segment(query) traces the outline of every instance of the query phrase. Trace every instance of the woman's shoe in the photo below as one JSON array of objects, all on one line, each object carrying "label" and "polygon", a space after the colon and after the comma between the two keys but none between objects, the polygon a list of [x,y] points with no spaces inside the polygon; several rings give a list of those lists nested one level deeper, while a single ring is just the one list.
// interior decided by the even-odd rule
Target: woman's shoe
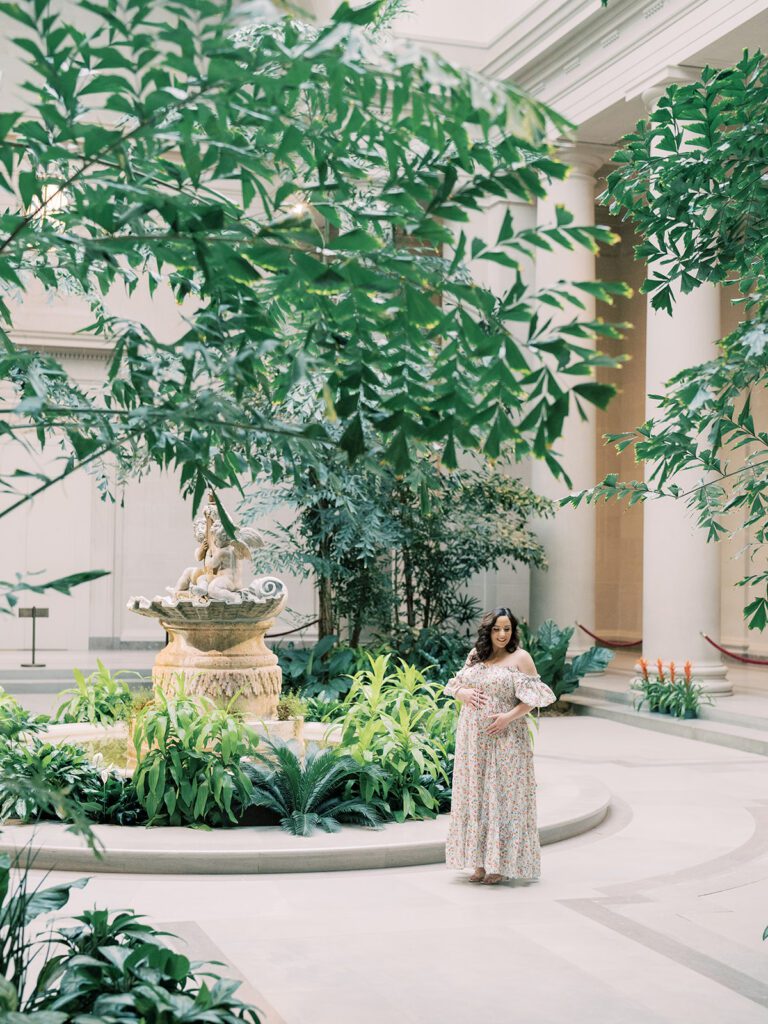
[{"label": "woman's shoe", "polygon": [[482,883],[486,876],[485,869],[481,868],[475,870],[473,875],[469,876],[468,881],[475,883]]},{"label": "woman's shoe", "polygon": [[486,874],[482,880],[482,884],[489,885],[494,885],[499,884],[502,880],[503,876],[499,874]]}]

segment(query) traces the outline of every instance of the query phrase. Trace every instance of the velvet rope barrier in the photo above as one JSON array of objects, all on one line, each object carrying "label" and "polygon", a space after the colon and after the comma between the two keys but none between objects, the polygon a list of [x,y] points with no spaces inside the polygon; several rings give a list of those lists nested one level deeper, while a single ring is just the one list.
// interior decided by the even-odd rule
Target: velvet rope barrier
[{"label": "velvet rope barrier", "polygon": [[296,632],[299,632],[312,626],[319,623],[320,619],[317,619],[289,630],[276,633],[265,634],[265,639],[277,638],[289,635]]},{"label": "velvet rope barrier", "polygon": [[740,655],[725,648],[716,642],[706,634],[702,632],[701,635],[708,643],[721,653],[729,657],[742,663],[760,666],[768,666],[768,660],[755,659]]},{"label": "velvet rope barrier", "polygon": [[580,623],[576,625],[600,645],[605,647],[624,648],[635,647],[641,645],[642,639],[635,641],[627,642],[613,641],[609,641],[601,638]]}]

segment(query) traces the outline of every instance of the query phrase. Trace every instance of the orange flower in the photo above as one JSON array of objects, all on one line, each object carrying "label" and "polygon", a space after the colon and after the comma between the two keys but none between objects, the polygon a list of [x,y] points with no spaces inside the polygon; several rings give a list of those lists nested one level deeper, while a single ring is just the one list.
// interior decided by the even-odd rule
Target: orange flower
[{"label": "orange flower", "polygon": [[671,660],[669,664],[670,676],[670,682],[675,683],[675,662]]},{"label": "orange flower", "polygon": [[664,676],[664,672],[662,659],[658,658],[656,663],[657,667],[658,679],[663,682],[665,677]]},{"label": "orange flower", "polygon": [[692,666],[690,660],[687,660],[684,665],[684,670],[685,682],[687,686],[691,686],[692,674]]},{"label": "orange flower", "polygon": [[640,657],[639,663],[642,676],[644,681],[648,681],[648,663],[646,659]]}]

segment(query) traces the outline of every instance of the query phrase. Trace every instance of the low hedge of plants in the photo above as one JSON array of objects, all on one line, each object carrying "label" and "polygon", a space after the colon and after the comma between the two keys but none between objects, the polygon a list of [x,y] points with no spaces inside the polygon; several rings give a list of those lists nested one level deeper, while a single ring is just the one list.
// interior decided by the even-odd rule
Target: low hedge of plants
[{"label": "low hedge of plants", "polygon": [[[0,693],[0,820],[30,822],[53,818],[72,822],[76,816],[92,823],[210,828],[232,827],[251,821],[278,824],[293,834],[306,835],[318,828],[333,830],[344,820],[378,828],[383,822],[433,817],[449,805],[456,707],[439,685],[413,666],[394,663],[389,655],[368,656],[368,666],[353,673],[344,700],[318,696],[304,700],[289,692],[281,703],[285,715],[305,714],[344,725],[340,746],[317,750],[311,746],[303,759],[289,745],[268,742],[251,730],[232,706],[221,708],[208,699],[188,696],[182,686],[173,698],[157,690],[150,701],[127,701],[125,692],[102,666],[91,677],[80,676],[76,693],[67,693],[54,721],[128,722],[136,764],[132,776],[76,743],[52,743],[45,735],[48,718],[29,714],[11,695]],[[67,800],[53,804],[35,799],[36,787],[67,794]]]}]

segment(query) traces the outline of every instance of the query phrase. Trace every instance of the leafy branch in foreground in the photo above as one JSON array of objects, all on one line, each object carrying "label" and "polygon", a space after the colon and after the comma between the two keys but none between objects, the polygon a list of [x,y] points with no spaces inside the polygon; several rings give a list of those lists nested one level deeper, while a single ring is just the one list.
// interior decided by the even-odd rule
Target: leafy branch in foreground
[{"label": "leafy branch in foreground", "polygon": [[75,586],[101,578],[109,573],[103,570],[88,570],[40,583],[34,584],[29,582],[30,577],[17,574],[14,581],[0,580],[0,614],[12,614],[19,600],[18,595],[24,593],[42,594],[52,590],[67,596]]},{"label": "leafy branch in foreground", "polygon": [[595,489],[570,496],[569,502],[621,499],[633,502],[666,498],[684,502],[712,541],[745,532],[744,545],[755,567],[737,585],[763,589],[745,605],[749,628],[763,629],[768,623],[768,569],[764,550],[768,536],[768,421],[763,397],[768,383],[768,214],[765,169],[768,158],[768,60],[759,50],[728,69],[705,68],[698,82],[670,87],[654,112],[623,140],[603,198],[613,211],[631,220],[644,239],[636,249],[637,257],[649,261],[651,273],[643,288],[656,308],[672,312],[678,293],[687,293],[704,284],[727,284],[737,289],[748,318],[718,344],[717,356],[680,372],[667,383],[655,416],[632,432],[607,437],[620,451],[632,446],[638,461],[647,464],[646,480],[622,482],[612,473]]},{"label": "leafy branch in foreground", "polygon": [[[123,473],[142,473],[151,465],[177,468],[184,493],[197,505],[208,487],[237,486],[264,471],[278,477],[306,447],[340,446],[352,459],[362,453],[368,424],[387,440],[382,456],[400,473],[410,468],[415,443],[429,443],[451,467],[459,447],[480,448],[492,459],[507,445],[520,457],[533,453],[560,471],[553,447],[569,409],[607,402],[611,392],[589,379],[594,366],[618,361],[593,350],[590,340],[619,338],[619,328],[582,315],[587,293],[607,301],[624,287],[579,282],[532,293],[522,280],[521,264],[539,248],[595,246],[614,240],[608,228],[575,226],[565,210],[552,225],[520,230],[508,214],[494,239],[475,239],[462,228],[470,214],[498,196],[533,200],[566,171],[545,142],[549,131],[567,127],[557,114],[512,88],[454,68],[436,55],[378,49],[366,30],[388,11],[382,0],[354,10],[344,3],[329,24],[317,29],[291,18],[242,24],[235,0],[95,0],[73,5],[70,21],[42,0],[0,6],[19,31],[13,46],[28,62],[27,93],[35,112],[10,111],[0,116],[0,185],[11,197],[0,219],[0,280],[7,294],[24,292],[27,281],[80,294],[93,310],[92,330],[114,345],[106,384],[96,391],[75,382],[55,360],[12,343],[13,304],[0,301],[4,328],[0,372],[16,395],[3,408],[0,435],[27,445],[30,425],[39,448],[64,440],[59,480],[87,465],[106,479],[115,460]],[[114,316],[109,303],[117,290],[133,294],[143,281],[151,294],[169,292],[180,304],[184,320],[159,336],[140,320]],[[308,386],[340,429],[337,443],[321,423],[285,419],[282,404],[296,386]],[[472,280],[470,260],[493,261],[508,269],[509,288],[498,297]],[[20,508],[33,492],[12,471],[0,483]],[[47,469],[36,490],[55,480]],[[549,317],[565,307],[572,316]]]}]

